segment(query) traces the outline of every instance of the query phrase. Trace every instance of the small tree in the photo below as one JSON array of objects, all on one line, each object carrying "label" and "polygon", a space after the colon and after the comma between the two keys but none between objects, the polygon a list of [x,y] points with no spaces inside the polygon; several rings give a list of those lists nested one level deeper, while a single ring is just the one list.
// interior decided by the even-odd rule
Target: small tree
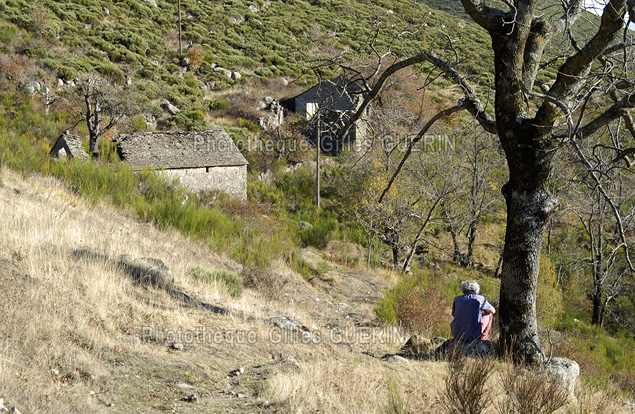
[{"label": "small tree", "polygon": [[126,96],[125,92],[113,83],[99,78],[89,77],[80,82],[78,88],[78,92],[83,102],[83,108],[82,115],[83,119],[86,123],[89,135],[89,151],[94,159],[98,158],[98,140],[100,136],[116,127],[122,120],[132,114],[132,100],[130,95]]}]

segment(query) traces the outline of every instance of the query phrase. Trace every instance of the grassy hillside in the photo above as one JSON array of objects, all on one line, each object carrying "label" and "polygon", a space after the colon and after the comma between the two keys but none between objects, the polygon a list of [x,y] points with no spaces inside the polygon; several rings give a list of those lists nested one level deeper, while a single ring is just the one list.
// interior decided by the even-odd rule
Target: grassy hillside
[{"label": "grassy hillside", "polygon": [[[100,146],[102,163],[54,162],[47,156],[51,143],[66,128],[86,137],[75,82],[87,75],[101,75],[134,103],[134,112],[118,130],[149,129],[142,114],[156,117],[159,129],[199,129],[222,124],[238,143],[307,143],[300,120],[291,118],[278,132],[262,133],[256,124],[258,100],[265,96],[284,97],[300,90],[319,76],[334,76],[336,68],[324,60],[336,58],[362,66],[374,63],[366,43],[372,38],[379,53],[392,48],[391,60],[430,49],[450,61],[481,88],[492,81],[487,34],[468,21],[413,1],[356,2],[351,0],[213,1],[182,0],[183,56],[179,56],[177,0],[66,0],[0,0],[0,246],[0,283],[5,300],[0,328],[0,398],[26,412],[132,411],[225,412],[448,412],[441,402],[448,365],[443,362],[415,361],[401,364],[382,361],[380,355],[396,352],[411,333],[448,336],[449,306],[462,278],[480,279],[485,294],[495,302],[500,282],[494,275],[502,242],[505,211],[499,189],[507,174],[498,144],[455,116],[438,130],[459,146],[449,151],[420,152],[421,169],[408,172],[386,213],[388,222],[412,192],[431,189],[448,175],[465,184],[471,143],[487,173],[488,209],[477,220],[476,264],[468,269],[454,263],[448,226],[437,217],[426,231],[408,277],[393,271],[389,246],[363,217],[400,155],[399,150],[377,156],[366,165],[344,157],[326,160],[322,178],[322,210],[314,207],[314,170],[306,163],[315,156],[310,145],[300,151],[245,149],[251,165],[246,203],[217,194],[192,195],[150,171],[135,172],[118,161],[107,135]],[[575,218],[563,216],[549,235],[562,250],[546,248],[541,264],[538,302],[540,333],[545,351],[577,360],[583,370],[577,399],[559,412],[624,412],[624,397],[635,397],[632,321],[634,296],[620,297],[620,313],[607,332],[589,324],[589,276],[582,257],[591,249]],[[453,86],[439,78],[431,88],[425,83],[437,73],[415,80],[405,73],[386,89],[381,110],[387,119],[387,135],[408,136],[430,114],[455,102]],[[196,299],[228,308],[229,315],[218,315],[184,303],[163,290],[136,285],[120,265],[123,256],[159,258],[172,269],[177,287]],[[292,316],[327,340],[314,344],[273,340],[268,317]],[[498,402],[504,402],[507,365],[493,363],[488,384]],[[221,335],[190,340],[159,333],[203,331]],[[43,92],[30,94],[27,87],[32,80],[49,87],[54,104],[48,106]],[[161,107],[167,99],[182,111],[173,116]],[[374,329],[373,341],[361,340],[359,328]],[[255,343],[234,340],[241,333],[255,334]],[[423,209],[431,204],[423,191],[415,204]],[[412,222],[403,239],[408,239],[420,225]],[[336,340],[341,332],[354,334],[344,342]],[[196,393],[198,403],[180,399]],[[241,75],[229,78],[219,67]],[[428,182],[415,174],[431,172]],[[243,366],[245,375],[228,375]]]},{"label": "grassy hillside", "polygon": [[[268,289],[251,286],[236,298],[222,283],[191,278],[190,268],[233,271],[249,279],[239,263],[173,231],[164,232],[102,202],[95,204],[78,197],[73,188],[52,177],[24,176],[4,168],[0,176],[0,231],[3,307],[0,371],[0,395],[7,407],[16,407],[22,412],[158,412],[174,410],[180,412],[301,412],[310,411],[379,413],[391,409],[438,413],[447,412],[441,398],[448,363],[427,361],[391,362],[378,359],[386,352],[394,353],[408,336],[405,330],[378,325],[371,310],[374,302],[391,282],[383,270],[344,267],[328,260],[319,252],[306,252],[306,260],[325,263],[333,278],[328,287],[307,281],[278,261],[269,269],[277,285]],[[116,262],[123,255],[159,258],[174,272],[176,286],[199,300],[224,306],[232,313],[225,316],[184,304],[160,289],[137,285]],[[610,391],[597,391],[580,383],[576,401],[561,412],[627,412],[628,408]],[[306,343],[292,336],[282,340],[265,320],[277,316],[289,316],[300,321],[321,338],[317,343]],[[487,382],[497,404],[507,393],[498,391],[507,374],[500,364],[487,366],[493,374]],[[242,366],[242,375],[230,374]],[[186,400],[196,394],[196,402]]]}]

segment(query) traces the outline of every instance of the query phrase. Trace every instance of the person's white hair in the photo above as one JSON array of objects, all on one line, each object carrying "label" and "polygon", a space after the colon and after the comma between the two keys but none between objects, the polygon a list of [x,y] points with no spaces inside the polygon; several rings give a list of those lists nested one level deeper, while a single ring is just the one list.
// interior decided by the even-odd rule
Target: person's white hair
[{"label": "person's white hair", "polygon": [[476,294],[479,294],[480,290],[480,287],[478,283],[474,280],[466,280],[461,283],[461,290],[465,295],[469,292]]}]

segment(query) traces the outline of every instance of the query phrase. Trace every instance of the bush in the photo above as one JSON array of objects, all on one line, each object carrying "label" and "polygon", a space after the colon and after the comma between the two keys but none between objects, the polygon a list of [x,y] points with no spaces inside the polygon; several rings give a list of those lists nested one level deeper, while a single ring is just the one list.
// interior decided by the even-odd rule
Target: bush
[{"label": "bush", "polygon": [[209,110],[223,110],[228,108],[231,107],[231,101],[228,99],[224,98],[221,98],[207,102],[207,106]]},{"label": "bush", "polygon": [[410,332],[429,337],[441,332],[447,331],[450,321],[449,315],[443,310],[447,308],[447,302],[443,295],[435,289],[430,287],[425,287],[420,285],[411,290],[405,290],[397,294],[395,304],[395,311],[396,317],[402,326]]},{"label": "bush", "polygon": [[376,315],[386,323],[399,323],[410,332],[429,337],[434,336],[447,336],[451,317],[447,312],[449,302],[440,289],[435,283],[425,280],[432,274],[419,274],[414,276],[410,276],[403,278],[379,301],[374,310]]},{"label": "bush", "polygon": [[242,295],[244,284],[243,279],[234,272],[229,270],[216,270],[210,271],[200,267],[195,267],[187,269],[187,275],[197,282],[200,283],[210,284],[215,283],[222,285],[232,297],[239,297]]}]

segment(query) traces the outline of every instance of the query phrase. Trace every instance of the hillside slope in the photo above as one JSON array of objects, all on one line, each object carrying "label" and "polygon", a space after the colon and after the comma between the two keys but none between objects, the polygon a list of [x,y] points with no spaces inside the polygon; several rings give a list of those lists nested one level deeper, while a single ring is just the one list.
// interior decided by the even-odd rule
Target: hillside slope
[{"label": "hillside slope", "polygon": [[[278,262],[271,270],[270,287],[248,288],[240,298],[232,298],[221,284],[196,282],[186,274],[189,267],[242,271],[239,264],[173,232],[165,233],[103,203],[92,207],[54,178],[35,176],[25,178],[5,168],[0,179],[0,287],[3,296],[0,324],[0,399],[24,412],[211,412],[383,412],[398,397],[412,412],[445,412],[439,399],[447,366],[445,362],[417,361],[396,363],[378,359],[387,352],[394,353],[407,339],[400,329],[378,325],[371,308],[390,282],[381,271],[350,269],[325,260],[320,252],[305,251],[306,260],[324,265],[331,279],[310,283]],[[226,307],[230,314],[220,315],[184,303],[160,289],[134,283],[117,261],[124,256],[159,258],[174,272],[175,286],[198,300]],[[601,403],[609,413],[627,412],[618,399],[578,387],[579,407],[595,411]],[[280,316],[291,317],[310,328],[315,340],[276,327],[266,320]],[[502,370],[490,378],[492,388],[499,387]]]}]

